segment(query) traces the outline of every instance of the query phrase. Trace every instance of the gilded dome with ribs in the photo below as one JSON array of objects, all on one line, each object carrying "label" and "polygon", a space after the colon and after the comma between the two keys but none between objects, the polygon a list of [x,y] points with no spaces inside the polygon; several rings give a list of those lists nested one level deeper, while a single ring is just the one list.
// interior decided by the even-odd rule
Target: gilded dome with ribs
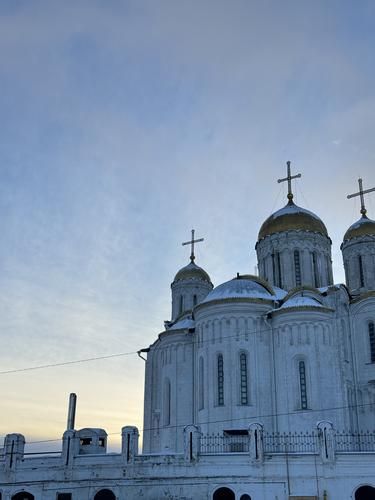
[{"label": "gilded dome with ribs", "polygon": [[259,241],[270,235],[281,232],[294,230],[295,231],[307,231],[319,233],[328,237],[327,229],[321,219],[313,213],[294,204],[291,199],[286,206],[272,214],[262,225],[258,237],[258,241]]}]

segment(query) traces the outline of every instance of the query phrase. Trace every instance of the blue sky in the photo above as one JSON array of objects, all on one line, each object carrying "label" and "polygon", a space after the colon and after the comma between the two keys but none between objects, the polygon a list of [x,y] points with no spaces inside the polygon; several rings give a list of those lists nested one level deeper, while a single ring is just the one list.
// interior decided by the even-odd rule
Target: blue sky
[{"label": "blue sky", "polygon": [[[262,220],[285,203],[285,187],[275,181],[284,176],[286,160],[303,176],[294,187],[297,203],[317,213],[324,221],[332,238],[335,282],[344,281],[339,246],[346,228],[359,217],[359,200],[346,200],[346,195],[357,190],[357,177],[362,175],[365,187],[375,186],[375,155],[374,2],[345,1],[119,1],[79,0],[62,2],[1,0],[0,5],[0,114],[2,121],[0,140],[1,279],[0,300],[1,369],[5,370],[121,352],[133,352],[152,343],[170,313],[170,283],[178,269],[188,262],[188,250],[181,246],[193,226],[206,241],[197,248],[197,262],[209,272],[215,285],[230,278],[238,272],[253,272],[256,261],[254,247]],[[79,393],[77,426],[101,426],[114,433],[127,423],[142,426],[143,362],[135,355],[38,371],[1,375],[0,393],[3,404],[0,433],[24,432],[29,440],[60,436],[64,430],[68,392]],[[367,199],[369,215],[375,218],[375,199]]]}]

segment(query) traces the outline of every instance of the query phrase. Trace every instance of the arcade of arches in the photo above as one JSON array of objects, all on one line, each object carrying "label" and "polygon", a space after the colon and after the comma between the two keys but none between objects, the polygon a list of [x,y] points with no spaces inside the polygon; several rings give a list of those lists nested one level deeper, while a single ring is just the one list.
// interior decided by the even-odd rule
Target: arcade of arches
[{"label": "arcade of arches", "polygon": [[[225,487],[221,487],[215,491],[213,496],[213,500],[235,500],[235,493],[229,488]],[[247,494],[242,494],[239,500],[251,500],[251,497]]]},{"label": "arcade of arches", "polygon": [[[108,489],[102,489],[95,494],[94,499],[95,500],[116,500],[116,497],[112,491]],[[12,496],[12,500],[35,500],[35,496],[30,493],[24,491],[16,494]],[[1,492],[0,494],[0,500],[1,498]]]}]

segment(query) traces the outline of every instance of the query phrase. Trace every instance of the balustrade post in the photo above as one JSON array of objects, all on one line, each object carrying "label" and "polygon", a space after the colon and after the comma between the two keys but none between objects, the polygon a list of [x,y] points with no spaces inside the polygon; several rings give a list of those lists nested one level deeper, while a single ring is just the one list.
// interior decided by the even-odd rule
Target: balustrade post
[{"label": "balustrade post", "polygon": [[128,463],[134,461],[134,457],[138,455],[138,450],[139,432],[137,427],[133,426],[126,426],[122,428],[122,454],[124,461]]},{"label": "balustrade post", "polygon": [[263,424],[256,422],[250,424],[248,428],[249,442],[249,451],[250,457],[253,463],[259,463],[257,464],[263,463],[264,459],[264,454],[263,431]]},{"label": "balustrade post", "polygon": [[61,458],[64,466],[73,466],[73,458],[79,454],[79,439],[77,435],[77,431],[73,430],[66,430],[63,435],[62,444],[62,451]]},{"label": "balustrade post", "polygon": [[193,462],[198,461],[201,448],[201,435],[200,428],[195,425],[189,425],[184,428],[184,456],[186,462]]},{"label": "balustrade post", "polygon": [[333,426],[331,422],[327,421],[321,421],[317,423],[319,444],[320,446],[320,455],[323,463],[333,463],[335,460],[335,454],[334,431]]},{"label": "balustrade post", "polygon": [[13,433],[5,436],[4,444],[5,464],[5,470],[13,470],[17,467],[17,462],[23,459],[24,456],[25,438],[22,434]]}]

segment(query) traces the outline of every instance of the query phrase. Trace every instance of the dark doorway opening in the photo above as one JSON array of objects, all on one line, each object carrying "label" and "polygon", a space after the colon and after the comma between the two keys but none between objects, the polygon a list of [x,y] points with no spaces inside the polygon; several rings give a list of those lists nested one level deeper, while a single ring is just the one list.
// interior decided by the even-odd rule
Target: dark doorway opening
[{"label": "dark doorway opening", "polygon": [[94,500],[116,500],[116,498],[114,494],[111,490],[107,489],[102,489],[95,494]]},{"label": "dark doorway opening", "polygon": [[223,487],[215,491],[213,496],[213,500],[235,500],[235,496],[234,492],[229,488]]},{"label": "dark doorway opening", "polygon": [[24,492],[20,492],[12,496],[12,500],[34,500],[34,495],[30,494],[32,493]]},{"label": "dark doorway opening", "polygon": [[362,486],[356,491],[355,496],[355,500],[375,500],[375,488],[374,488],[370,486]]}]

